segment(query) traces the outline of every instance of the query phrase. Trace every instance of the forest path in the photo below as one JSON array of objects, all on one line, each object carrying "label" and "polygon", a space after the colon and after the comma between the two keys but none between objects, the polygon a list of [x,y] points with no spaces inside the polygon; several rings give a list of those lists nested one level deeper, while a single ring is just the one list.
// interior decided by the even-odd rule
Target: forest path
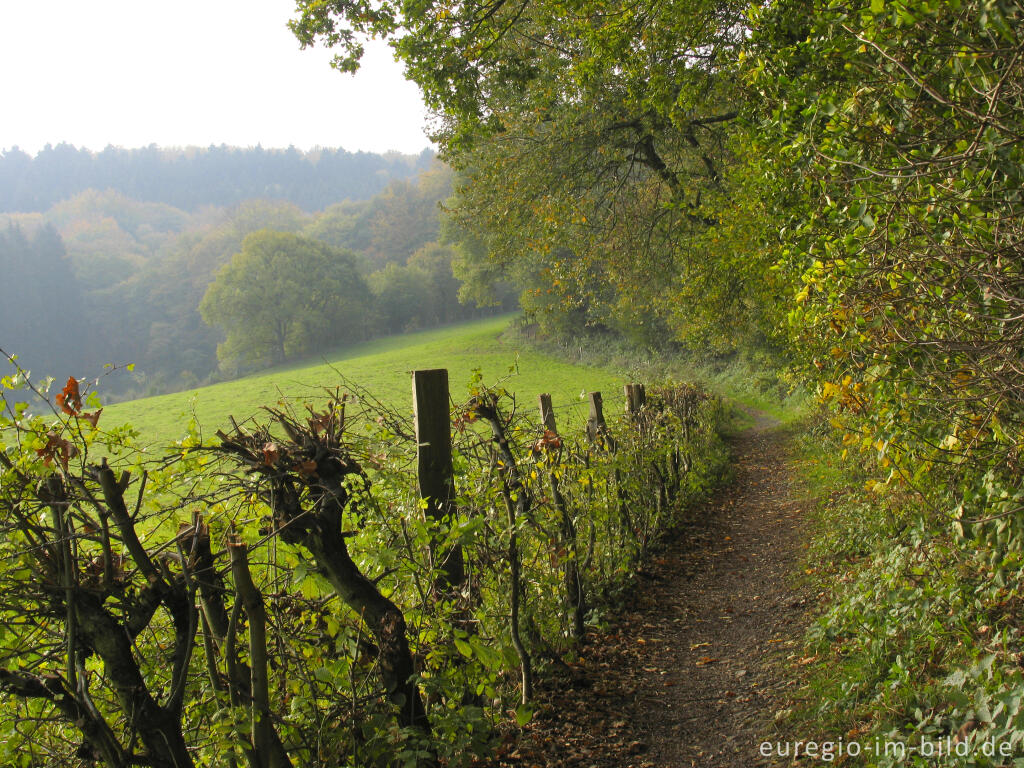
[{"label": "forest path", "polygon": [[768,765],[758,749],[776,711],[784,706],[789,683],[779,671],[779,660],[797,652],[806,621],[805,598],[794,582],[803,547],[801,502],[793,490],[789,437],[767,417],[755,415],[756,425],[732,438],[735,478],[696,509],[666,548],[654,554],[623,612],[612,619],[612,630],[590,637],[581,658],[561,680],[552,680],[539,691],[537,715],[518,740],[510,742],[501,752],[501,766],[572,766],[614,768],[746,767]]}]

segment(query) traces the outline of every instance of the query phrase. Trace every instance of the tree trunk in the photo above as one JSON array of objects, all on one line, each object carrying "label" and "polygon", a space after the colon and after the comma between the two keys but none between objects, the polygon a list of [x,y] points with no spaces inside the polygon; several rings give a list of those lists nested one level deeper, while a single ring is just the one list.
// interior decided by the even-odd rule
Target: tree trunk
[{"label": "tree trunk", "polygon": [[133,655],[131,641],[123,626],[110,616],[94,596],[81,592],[76,595],[75,604],[77,622],[89,644],[103,661],[105,674],[116,694],[123,712],[128,716],[130,727],[137,731],[147,749],[146,762],[153,768],[192,768],[194,764],[185,742],[180,721],[175,714],[160,706],[150,693]]},{"label": "tree trunk", "polygon": [[[361,573],[349,554],[340,526],[340,510],[325,510],[337,505],[338,495],[327,493],[320,500],[321,511],[303,541],[304,546],[310,551],[339,596],[360,615],[375,638],[380,650],[380,668],[383,684],[389,698],[398,709],[398,721],[402,726],[415,728],[428,735],[431,729],[419,691],[414,679],[415,671],[407,638],[407,628],[403,613],[393,602],[383,595],[367,577]],[[338,493],[344,493],[339,484]]]}]

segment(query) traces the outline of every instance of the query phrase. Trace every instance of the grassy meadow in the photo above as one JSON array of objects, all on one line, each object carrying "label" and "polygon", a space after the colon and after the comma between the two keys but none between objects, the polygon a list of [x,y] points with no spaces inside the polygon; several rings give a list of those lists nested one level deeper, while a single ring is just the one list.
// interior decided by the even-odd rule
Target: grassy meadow
[{"label": "grassy meadow", "polygon": [[325,387],[343,386],[346,380],[370,392],[374,397],[411,415],[411,370],[428,368],[448,368],[451,394],[456,403],[465,398],[473,370],[479,368],[487,385],[507,377],[503,385],[516,396],[521,408],[535,410],[537,394],[550,391],[561,424],[581,423],[586,417],[586,401],[580,393],[598,390],[604,393],[608,414],[620,407],[622,378],[609,369],[569,363],[536,351],[502,337],[513,315],[508,315],[444,328],[385,338],[337,350],[324,356],[212,386],[111,405],[104,414],[105,425],[128,422],[139,430],[141,444],[164,445],[184,437],[188,421],[195,416],[205,438],[229,423],[229,415],[240,421],[259,412],[260,406],[277,403],[282,397],[314,400],[322,395]]}]

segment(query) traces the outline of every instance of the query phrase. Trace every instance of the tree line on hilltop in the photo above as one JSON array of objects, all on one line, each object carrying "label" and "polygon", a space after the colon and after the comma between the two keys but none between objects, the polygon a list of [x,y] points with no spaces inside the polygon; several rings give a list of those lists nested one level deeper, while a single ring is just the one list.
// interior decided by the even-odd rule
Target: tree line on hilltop
[{"label": "tree line on hilltop", "polygon": [[315,211],[345,199],[366,199],[382,191],[394,180],[411,178],[429,167],[434,153],[426,148],[418,155],[349,152],[343,149],[319,148],[305,152],[292,147],[286,149],[242,148],[226,146],[175,148],[148,147],[129,149],[111,146],[97,152],[63,143],[45,146],[33,156],[16,147],[0,152],[0,212],[41,212],[88,189],[103,190],[111,189],[132,200],[165,204],[191,212],[203,206],[229,207],[256,198],[284,199],[307,211]]}]

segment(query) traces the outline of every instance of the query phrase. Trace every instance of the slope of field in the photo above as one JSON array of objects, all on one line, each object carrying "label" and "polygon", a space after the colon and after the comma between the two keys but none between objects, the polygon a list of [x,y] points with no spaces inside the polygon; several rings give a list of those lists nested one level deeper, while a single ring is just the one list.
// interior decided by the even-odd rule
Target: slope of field
[{"label": "slope of field", "polygon": [[229,415],[240,421],[258,412],[261,406],[276,404],[282,397],[315,399],[323,395],[324,388],[343,387],[345,379],[370,392],[376,398],[411,414],[411,370],[427,368],[448,368],[451,394],[456,403],[465,399],[473,369],[481,370],[484,383],[490,385],[505,377],[504,387],[515,394],[520,407],[533,414],[538,393],[550,391],[561,424],[580,423],[586,418],[586,400],[580,394],[595,390],[604,392],[609,414],[620,403],[622,379],[602,368],[573,365],[539,353],[523,350],[500,338],[512,316],[504,316],[445,328],[387,338],[338,350],[315,363],[310,361],[203,388],[111,405],[104,417],[108,427],[114,422],[129,422],[140,431],[143,444],[167,444],[182,437],[193,414],[206,437],[227,424]]}]

